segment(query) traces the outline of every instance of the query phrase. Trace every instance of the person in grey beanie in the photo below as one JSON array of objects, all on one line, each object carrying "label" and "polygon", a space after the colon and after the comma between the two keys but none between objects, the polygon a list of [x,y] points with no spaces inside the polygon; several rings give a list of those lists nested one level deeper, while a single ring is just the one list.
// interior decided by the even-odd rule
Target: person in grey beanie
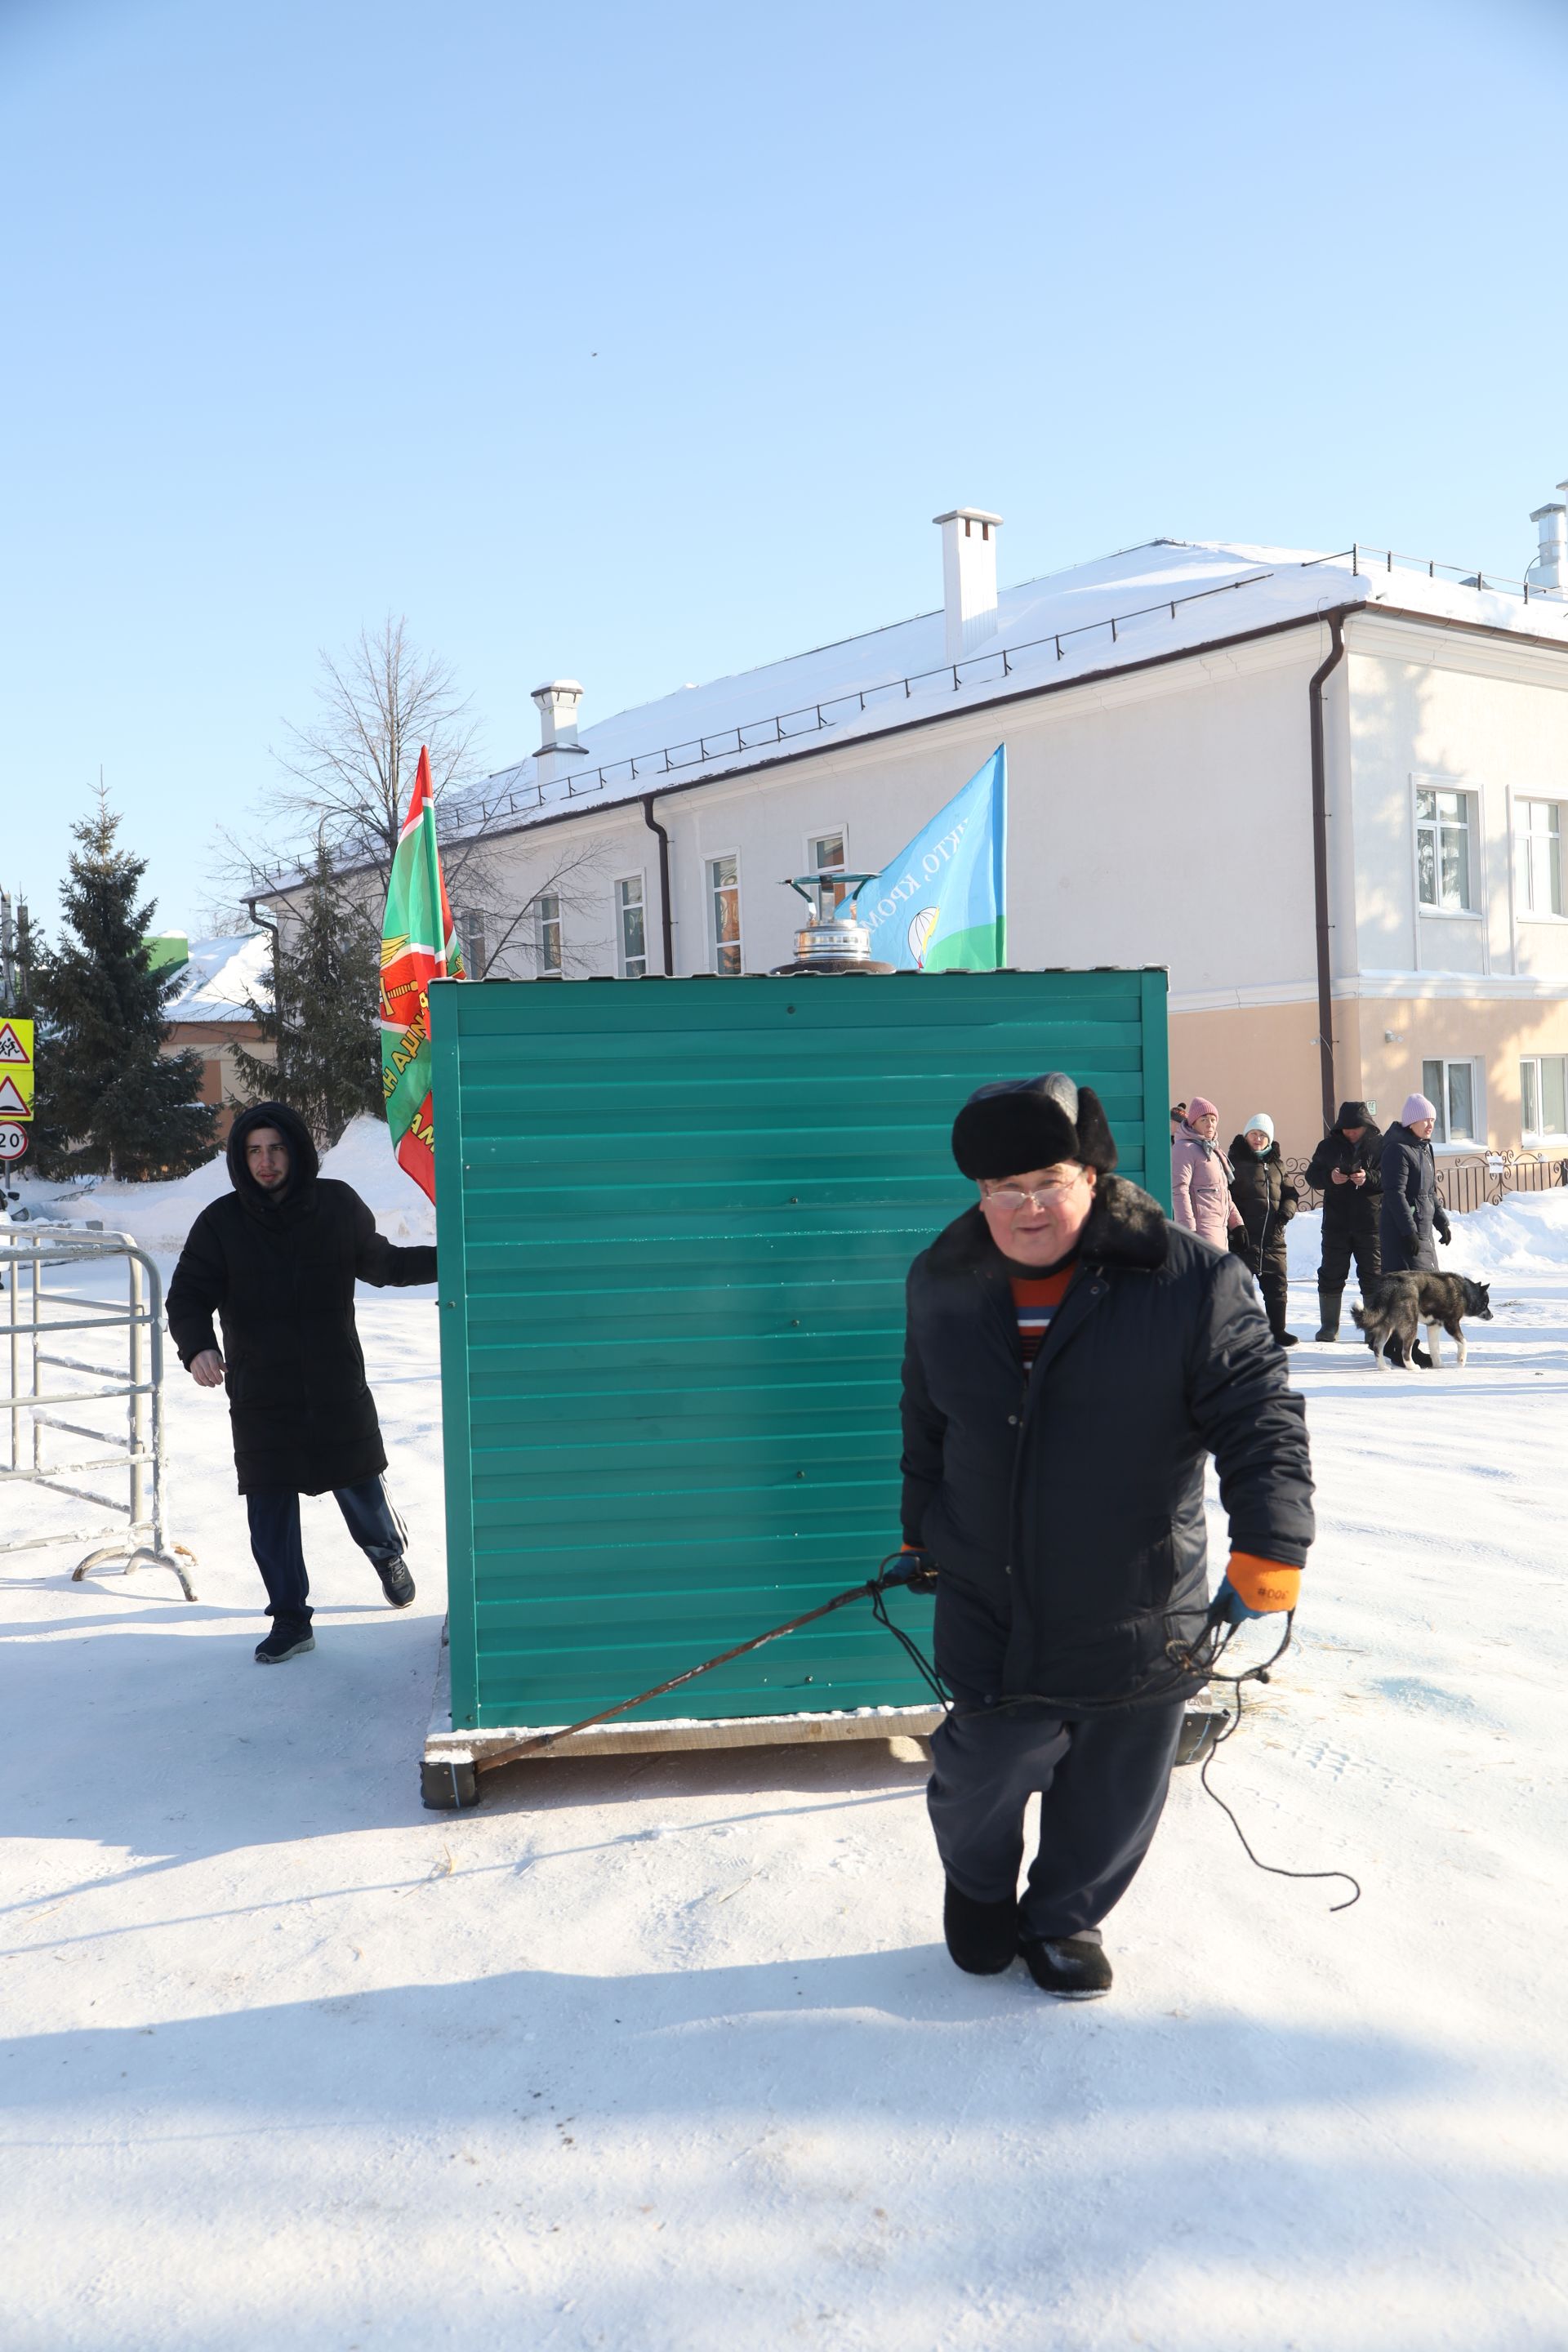
[{"label": "person in grey beanie", "polygon": [[[1173,1223],[1146,1192],[1114,1173],[1117,1148],[1095,1092],[1058,1073],[983,1087],[957,1113],[952,1149],[978,1199],[916,1258],[909,1275],[902,1409],[905,1575],[935,1579],[935,1662],[954,1703],[933,1736],[928,1808],[945,1878],[943,1934],[959,1969],[998,1974],[1020,1955],[1042,1991],[1072,1999],[1105,1993],[1112,1980],[1100,1925],[1137,1872],[1159,1822],[1194,1674],[1181,1664],[1209,1620],[1203,1466],[1212,1452],[1231,1529],[1231,1560],[1215,1606],[1226,1618],[1293,1609],[1314,1522],[1305,1419],[1243,1263]],[[1032,1792],[1041,1798],[1039,1844],[1020,1897],[1024,1810]]]}]

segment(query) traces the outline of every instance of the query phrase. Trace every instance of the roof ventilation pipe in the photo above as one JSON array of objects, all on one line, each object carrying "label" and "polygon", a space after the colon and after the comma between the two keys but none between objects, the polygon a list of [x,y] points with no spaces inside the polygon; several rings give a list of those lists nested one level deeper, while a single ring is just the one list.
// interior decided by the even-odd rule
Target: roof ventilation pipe
[{"label": "roof ventilation pipe", "polygon": [[[1568,596],[1568,507],[1553,501],[1531,512],[1531,520],[1538,525],[1540,541],[1538,554],[1531,569],[1539,574],[1531,583],[1533,593],[1560,597]],[[1560,490],[1568,489],[1568,482],[1557,485]]]},{"label": "roof ventilation pipe", "polygon": [[1003,519],[998,515],[973,509],[957,509],[932,519],[942,531],[945,658],[950,664],[963,660],[996,631],[997,620],[996,543]]},{"label": "roof ventilation pipe", "polygon": [[578,681],[559,678],[533,689],[531,697],[541,713],[541,746],[535,756],[536,780],[542,789],[569,776],[577,760],[587,757],[586,748],[577,741],[576,713],[584,691]]}]

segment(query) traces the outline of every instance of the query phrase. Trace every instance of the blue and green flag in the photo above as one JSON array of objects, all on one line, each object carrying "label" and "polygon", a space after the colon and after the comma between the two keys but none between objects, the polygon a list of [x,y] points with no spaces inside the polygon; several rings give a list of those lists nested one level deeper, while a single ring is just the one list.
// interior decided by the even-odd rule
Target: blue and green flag
[{"label": "blue and green flag", "polygon": [[1005,867],[1006,796],[1005,746],[1001,744],[980,770],[882,873],[860,886],[853,897],[859,919],[871,931],[871,955],[901,970],[994,970],[1005,965]]}]

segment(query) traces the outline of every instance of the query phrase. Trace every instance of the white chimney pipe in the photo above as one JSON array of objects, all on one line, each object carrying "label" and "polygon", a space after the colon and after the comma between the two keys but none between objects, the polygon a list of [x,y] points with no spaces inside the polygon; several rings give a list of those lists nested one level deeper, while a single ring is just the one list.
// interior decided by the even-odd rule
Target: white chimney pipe
[{"label": "white chimney pipe", "polygon": [[[1531,520],[1539,526],[1539,553],[1531,583],[1532,592],[1560,596],[1568,593],[1568,508],[1555,501],[1531,512]],[[1560,489],[1568,488],[1568,484],[1558,484]]]},{"label": "white chimney pipe", "polygon": [[533,689],[531,697],[541,714],[541,746],[535,756],[536,779],[542,787],[561,781],[572,769],[577,758],[587,757],[586,748],[577,741],[576,713],[584,692],[579,681],[559,678]]},{"label": "white chimney pipe", "polygon": [[960,662],[994,633],[997,624],[996,547],[1002,517],[974,509],[957,509],[932,519],[942,530],[943,587],[946,661]]}]

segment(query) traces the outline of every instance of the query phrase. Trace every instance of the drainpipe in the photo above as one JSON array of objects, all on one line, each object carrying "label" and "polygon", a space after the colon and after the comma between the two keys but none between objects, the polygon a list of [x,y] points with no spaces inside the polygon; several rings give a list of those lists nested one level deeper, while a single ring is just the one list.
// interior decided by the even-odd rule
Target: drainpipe
[{"label": "drainpipe", "polygon": [[1311,677],[1309,688],[1310,703],[1312,829],[1321,1086],[1324,1132],[1331,1131],[1337,1109],[1333,1045],[1325,751],[1322,693],[1325,682],[1344,656],[1345,607],[1326,614],[1331,635],[1331,651]]},{"label": "drainpipe", "polygon": [[673,976],[670,857],[668,835],[654,814],[654,794],[643,795],[641,803],[647,826],[658,837],[658,852],[664,977]]}]

